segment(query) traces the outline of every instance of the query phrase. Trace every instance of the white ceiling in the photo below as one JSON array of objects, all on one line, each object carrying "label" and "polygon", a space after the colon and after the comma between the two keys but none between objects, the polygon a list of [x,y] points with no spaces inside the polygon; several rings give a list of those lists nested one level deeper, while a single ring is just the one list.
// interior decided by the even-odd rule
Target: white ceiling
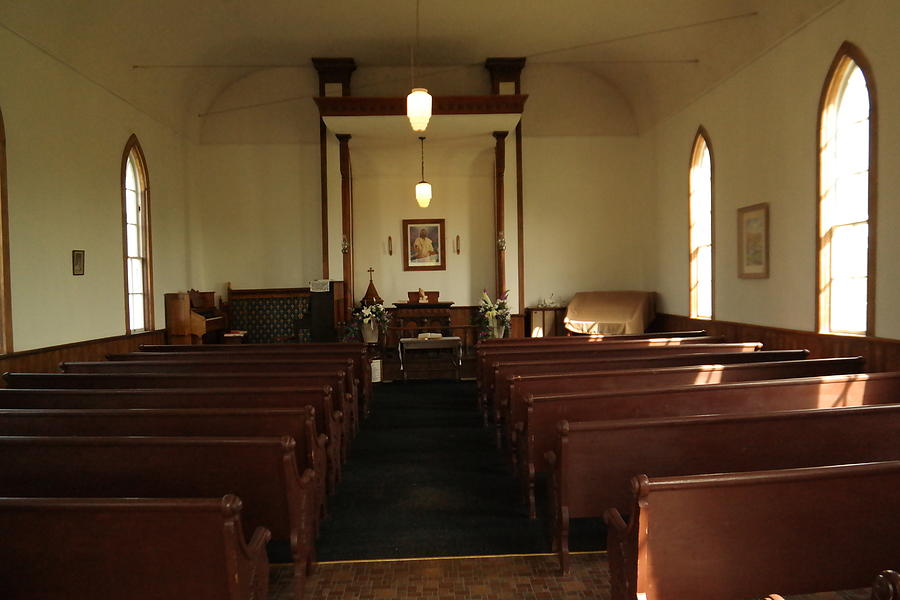
[{"label": "white ceiling", "polygon": [[[415,30],[415,0],[0,0],[0,24],[177,130],[188,131],[228,85],[253,72],[274,64],[310,68],[310,57],[355,57],[359,68],[407,65]],[[528,63],[576,63],[615,85],[630,102],[641,123],[650,123],[690,101],[806,22],[843,0],[448,0],[421,0],[421,42],[418,63],[431,67],[460,67],[481,63],[489,56],[528,56]]]}]

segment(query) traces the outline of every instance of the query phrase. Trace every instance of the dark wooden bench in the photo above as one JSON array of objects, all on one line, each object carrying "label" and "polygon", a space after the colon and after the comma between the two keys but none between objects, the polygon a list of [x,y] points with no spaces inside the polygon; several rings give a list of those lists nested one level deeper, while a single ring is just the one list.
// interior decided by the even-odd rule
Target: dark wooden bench
[{"label": "dark wooden bench", "polygon": [[541,344],[481,346],[476,349],[476,380],[481,381],[484,375],[489,372],[490,362],[498,360],[505,354],[511,354],[515,355],[540,353],[545,356],[549,354],[580,352],[595,350],[607,350],[637,348],[664,347],[701,344],[717,344],[725,342],[722,336],[698,336],[696,337],[616,340],[612,339],[602,340],[592,343],[581,343],[575,344],[563,341],[554,341]]},{"label": "dark wooden bench", "polygon": [[627,525],[615,510],[607,514],[613,600],[633,600],[643,594],[656,600],[755,598],[771,593],[793,594],[866,587],[886,565],[900,564],[900,493],[900,461],[739,473],[729,473],[655,478],[639,475],[633,480],[632,515]]},{"label": "dark wooden bench", "polygon": [[[61,362],[59,366],[63,373],[108,373],[119,374],[134,373],[149,374],[153,373],[176,374],[258,374],[269,373],[292,375],[297,378],[291,383],[304,386],[327,385],[332,387],[335,399],[341,399],[334,406],[344,414],[342,437],[342,461],[348,457],[352,440],[357,429],[354,422],[358,420],[358,399],[354,391],[352,362],[348,359],[341,365],[313,365],[296,361],[255,359],[243,361],[239,359],[233,360],[163,360],[129,361]],[[348,389],[348,379],[353,387]]]},{"label": "dark wooden bench", "polygon": [[510,379],[510,396],[505,411],[501,411],[500,421],[512,450],[517,427],[521,428],[527,408],[525,400],[529,396],[555,395],[559,394],[687,385],[704,385],[739,382],[861,373],[865,368],[865,360],[861,357],[847,357],[730,365],[701,365],[648,369],[610,370],[589,372],[560,373],[549,375],[515,376]]},{"label": "dark wooden bench", "polygon": [[544,344],[577,343],[589,343],[601,341],[617,341],[641,339],[699,337],[709,335],[705,330],[694,330],[692,331],[660,332],[650,332],[638,334],[605,334],[537,337],[529,338],[486,338],[478,342],[479,347],[498,346],[523,346]]},{"label": "dark wooden bench", "polygon": [[8,388],[27,389],[148,389],[195,388],[260,390],[274,388],[295,389],[302,393],[307,403],[315,407],[318,415],[317,423],[319,430],[327,435],[329,440],[328,451],[329,465],[335,481],[340,480],[343,457],[343,415],[331,385],[310,385],[306,376],[277,373],[223,373],[219,374],[197,373],[175,373],[169,374],[147,373],[4,373],[3,378]]},{"label": "dark wooden bench", "polygon": [[[313,525],[307,517],[311,512],[306,504],[314,498],[314,474],[310,471],[298,472],[293,438],[235,437],[51,437],[24,436],[20,437],[0,437],[0,497],[47,497],[94,498],[98,497],[205,498],[236,494],[243,502],[242,518],[249,530],[264,526],[271,531],[273,542],[289,546],[294,566],[295,597],[301,598],[307,571],[312,569],[315,557]],[[143,543],[139,538],[132,538],[133,543]]]},{"label": "dark wooden bench", "polygon": [[121,409],[65,408],[36,409],[32,408],[0,409],[0,436],[33,436],[203,436],[212,437],[233,436],[290,437],[295,440],[296,461],[300,471],[313,470],[316,480],[316,511],[311,515],[317,527],[320,516],[324,516],[327,466],[325,436],[316,432],[315,410],[311,405],[298,408],[128,408]]},{"label": "dark wooden bench", "polygon": [[493,410],[504,410],[509,394],[509,385],[512,377],[586,371],[611,370],[638,368],[661,368],[708,364],[738,364],[806,359],[809,354],[809,350],[779,350],[769,351],[761,350],[757,352],[674,354],[634,358],[599,358],[548,360],[502,361],[493,364],[493,374],[489,377],[495,382],[491,405]]},{"label": "dark wooden bench", "polygon": [[0,498],[0,578],[3,600],[71,600],[76,597],[96,600],[158,600],[162,598],[189,598],[193,600],[265,600],[268,589],[268,563],[265,546],[271,534],[264,528],[255,529],[249,541],[245,539],[241,518],[241,501],[232,494],[218,499],[167,499],[123,498],[114,499]]},{"label": "dark wooden bench", "polygon": [[605,510],[613,508],[626,515],[631,508],[630,479],[639,472],[654,477],[737,471],[753,471],[900,459],[900,404],[760,413],[585,422],[559,422],[560,435],[556,450],[551,497],[551,515],[555,524],[555,547],[560,551],[561,565],[567,571],[569,519],[602,518]]},{"label": "dark wooden bench", "polygon": [[[106,355],[110,361],[146,362],[151,361],[236,363],[258,365],[263,367],[259,372],[281,371],[283,367],[299,373],[329,372],[340,369],[346,372],[345,390],[352,395],[354,401],[351,406],[353,410],[350,414],[354,435],[359,430],[359,407],[361,403],[362,383],[357,374],[357,368],[352,358],[310,358],[302,356],[292,356],[283,352],[275,352],[271,353],[255,352],[250,356],[238,352],[237,353],[220,352],[162,352],[158,353],[138,352]],[[344,408],[345,416],[349,412]]]},{"label": "dark wooden bench", "polygon": [[227,353],[244,352],[268,354],[273,353],[287,353],[314,359],[342,358],[347,357],[354,359],[357,376],[362,383],[361,406],[362,417],[368,414],[373,397],[373,389],[371,375],[371,363],[369,362],[367,345],[363,343],[337,342],[333,343],[271,344],[235,344],[183,345],[142,345],[138,348],[143,352],[216,352]]},{"label": "dark wooden bench", "polygon": [[[762,349],[762,343],[714,344],[681,344],[648,347],[628,346],[612,343],[581,348],[566,348],[554,347],[552,352],[529,349],[515,349],[504,353],[482,356],[482,366],[485,376],[493,376],[495,363],[539,359],[546,360],[564,360],[641,358],[682,354],[735,353],[753,353]],[[489,377],[481,381],[479,392],[484,395],[484,407],[493,406],[493,393],[498,383],[495,378]],[[489,408],[487,413],[493,412]]]},{"label": "dark wooden bench", "polygon": [[534,514],[536,475],[549,471],[550,463],[545,456],[557,446],[559,421],[587,421],[696,415],[718,413],[728,414],[823,408],[894,403],[900,396],[900,372],[872,374],[857,374],[720,384],[701,386],[696,385],[537,396],[529,396],[522,434],[517,436],[518,466],[524,494],[528,503],[530,516]]}]

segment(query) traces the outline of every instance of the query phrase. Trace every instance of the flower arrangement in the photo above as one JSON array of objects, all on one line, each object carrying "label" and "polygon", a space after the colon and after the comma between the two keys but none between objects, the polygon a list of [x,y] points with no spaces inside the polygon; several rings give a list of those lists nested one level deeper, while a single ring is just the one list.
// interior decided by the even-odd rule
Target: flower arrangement
[{"label": "flower arrangement", "polygon": [[377,341],[377,335],[387,327],[390,321],[390,316],[382,303],[367,305],[361,305],[353,309],[350,322],[347,323],[346,329],[344,337],[344,341],[356,341],[361,340],[368,341],[364,334],[364,330],[374,333],[375,338]]},{"label": "flower arrangement", "polygon": [[498,297],[496,302],[492,301],[488,294],[486,289],[484,289],[481,298],[481,302],[477,310],[476,319],[476,324],[479,329],[479,339],[495,337],[503,337],[505,332],[509,330],[511,319],[510,311],[507,304],[508,290]]}]

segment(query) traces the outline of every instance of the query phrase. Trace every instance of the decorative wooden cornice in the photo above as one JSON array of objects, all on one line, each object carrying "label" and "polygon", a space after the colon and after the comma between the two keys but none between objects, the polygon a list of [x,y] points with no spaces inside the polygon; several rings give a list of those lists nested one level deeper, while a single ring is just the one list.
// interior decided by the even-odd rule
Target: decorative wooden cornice
[{"label": "decorative wooden cornice", "polygon": [[525,65],[526,57],[507,58],[505,57],[492,57],[485,60],[485,67],[490,73],[492,84],[492,92],[499,95],[499,86],[501,82],[514,82],[518,94],[520,85],[521,72]]},{"label": "decorative wooden cornice", "polygon": [[[528,95],[491,95],[489,96],[452,96],[434,97],[432,111],[434,115],[485,114],[522,114]],[[387,116],[406,115],[406,97],[323,97],[314,98],[322,117],[335,116]]]},{"label": "decorative wooden cornice", "polygon": [[320,88],[320,94],[324,94],[324,85],[327,83],[338,83],[344,85],[344,95],[349,95],[349,91],[351,75],[356,69],[356,64],[354,58],[312,58],[311,60],[319,76]]}]

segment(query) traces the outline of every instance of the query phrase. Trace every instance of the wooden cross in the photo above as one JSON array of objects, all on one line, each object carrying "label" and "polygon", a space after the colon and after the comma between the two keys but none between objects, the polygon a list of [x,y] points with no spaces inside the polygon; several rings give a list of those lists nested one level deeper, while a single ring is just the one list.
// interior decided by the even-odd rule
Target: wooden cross
[{"label": "wooden cross", "polygon": [[373,276],[374,270],[371,266],[368,270],[368,272],[370,275],[370,282],[374,281],[372,280]]}]

